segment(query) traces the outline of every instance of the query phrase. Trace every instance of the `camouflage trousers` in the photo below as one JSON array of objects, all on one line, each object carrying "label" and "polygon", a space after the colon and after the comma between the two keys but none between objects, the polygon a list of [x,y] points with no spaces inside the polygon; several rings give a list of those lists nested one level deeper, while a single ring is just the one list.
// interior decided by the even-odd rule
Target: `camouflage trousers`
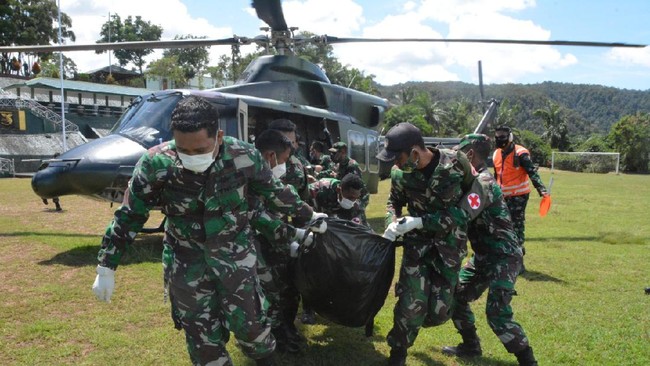
[{"label": "camouflage trousers", "polygon": [[427,327],[441,325],[451,317],[453,294],[458,281],[458,273],[460,269],[460,249],[454,244],[440,240],[443,245],[435,245],[434,242],[412,244],[406,243],[403,248],[403,254],[399,279],[394,290],[398,299],[394,309],[393,327],[388,334],[387,342],[391,348],[407,348],[413,345],[421,327]]},{"label": "camouflage trousers", "polygon": [[486,316],[490,327],[504,345],[508,352],[513,353],[519,352],[529,346],[529,342],[521,325],[514,321],[512,308],[510,304],[512,296],[516,295],[514,285],[522,263],[522,257],[518,255],[504,258],[477,260],[473,254],[467,264],[461,269],[459,283],[454,296],[455,300],[452,318],[454,325],[459,331],[475,328],[475,317],[470,307],[469,303],[478,299],[487,288]]},{"label": "camouflage trousers", "polygon": [[291,277],[292,270],[289,249],[289,244],[280,247],[271,245],[266,238],[258,234],[258,273],[263,290],[269,302],[268,316],[270,317],[272,323],[272,327],[276,328],[284,324],[292,323],[295,318],[295,312],[292,317],[286,312],[291,312],[294,307],[297,311],[299,300],[299,293],[294,284]]},{"label": "camouflage trousers", "polygon": [[529,193],[522,195],[505,197],[505,201],[508,207],[510,213],[516,235],[517,233],[518,243],[525,255],[524,243],[525,241],[525,214],[527,203],[529,199]]},{"label": "camouflage trousers", "polygon": [[266,314],[268,303],[262,291],[257,274],[256,253],[253,244],[234,250],[227,245],[209,252],[165,243],[163,253],[163,263],[166,287],[168,291],[172,309],[172,318],[177,329],[185,331],[187,349],[193,365],[233,365],[225,346],[232,331],[243,352],[248,356],[255,359],[263,358],[272,353],[275,347],[275,340],[272,335],[270,320]]}]

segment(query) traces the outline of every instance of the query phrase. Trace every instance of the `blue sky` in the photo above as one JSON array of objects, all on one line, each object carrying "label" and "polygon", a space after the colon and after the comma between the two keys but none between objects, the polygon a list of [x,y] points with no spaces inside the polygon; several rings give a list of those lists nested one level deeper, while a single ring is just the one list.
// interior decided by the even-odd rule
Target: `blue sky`
[{"label": "blue sky", "polygon": [[[288,25],[319,34],[346,37],[494,38],[556,40],[575,40],[650,44],[650,29],[647,18],[650,13],[650,1],[632,0],[608,1],[536,0],[284,0],[283,7]],[[482,60],[485,83],[536,83],[547,81],[604,85],[637,90],[650,90],[650,48],[634,49],[466,44],[408,44],[372,44],[334,45],[334,53],[342,62],[376,76],[377,81],[386,85],[409,81],[438,81],[453,80],[477,83],[476,61]],[[77,43],[93,42],[98,38],[99,26],[109,11],[118,13],[123,17],[136,14],[165,28],[163,39],[171,39],[177,34],[205,35],[211,38],[225,38],[234,34],[251,37],[261,33],[258,28],[263,25],[255,16],[249,0],[114,0],[109,4],[95,0],[62,0],[61,8],[73,17],[73,29],[78,35]],[[77,54],[71,55],[81,70],[96,68],[103,60],[87,53],[77,60]],[[212,47],[211,53],[215,62],[218,55],[229,51],[228,47]],[[244,52],[254,50],[253,46],[243,48]]]}]

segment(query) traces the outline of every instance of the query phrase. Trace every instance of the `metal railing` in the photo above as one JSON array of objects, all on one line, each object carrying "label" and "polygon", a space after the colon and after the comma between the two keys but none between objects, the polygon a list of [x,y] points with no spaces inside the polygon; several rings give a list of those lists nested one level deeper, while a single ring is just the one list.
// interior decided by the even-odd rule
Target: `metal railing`
[{"label": "metal railing", "polygon": [[57,130],[62,130],[63,123],[65,123],[66,132],[78,132],[79,128],[77,125],[67,119],[63,120],[60,115],[50,109],[31,99],[24,99],[11,94],[0,88],[0,107],[11,107],[19,109],[29,109],[33,114],[50,122],[54,125]]},{"label": "metal railing", "polygon": [[4,176],[7,175],[11,176],[15,176],[15,169],[14,162],[12,159],[0,158],[0,176]]}]

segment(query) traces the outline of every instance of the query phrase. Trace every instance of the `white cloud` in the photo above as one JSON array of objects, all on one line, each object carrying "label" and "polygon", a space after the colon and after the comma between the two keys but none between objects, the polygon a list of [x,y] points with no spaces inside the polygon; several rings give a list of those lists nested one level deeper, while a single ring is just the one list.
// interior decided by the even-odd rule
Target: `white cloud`
[{"label": "white cloud", "polygon": [[647,47],[635,49],[629,48],[620,48],[611,50],[607,55],[609,59],[619,63],[639,65],[641,66],[650,67],[650,47],[646,46]]},{"label": "white cloud", "polygon": [[[101,25],[107,21],[109,12],[113,14],[117,14],[123,19],[132,16],[141,15],[144,20],[163,27],[162,39],[172,39],[177,35],[207,36],[209,38],[226,38],[232,36],[233,32],[230,27],[217,27],[211,24],[204,18],[194,18],[190,16],[185,5],[179,0],[136,1],[132,0],[114,0],[110,2],[95,0],[74,0],[61,3],[61,10],[69,15],[73,21],[72,28],[77,38],[75,43],[83,44],[96,42],[100,37]],[[97,55],[93,52],[76,52],[68,57],[72,57],[81,73],[108,65],[108,53]],[[212,47],[209,51],[213,60],[228,50],[218,47]],[[162,50],[158,50],[147,57],[149,62],[162,56]],[[118,64],[114,56],[112,60],[113,64]]]}]

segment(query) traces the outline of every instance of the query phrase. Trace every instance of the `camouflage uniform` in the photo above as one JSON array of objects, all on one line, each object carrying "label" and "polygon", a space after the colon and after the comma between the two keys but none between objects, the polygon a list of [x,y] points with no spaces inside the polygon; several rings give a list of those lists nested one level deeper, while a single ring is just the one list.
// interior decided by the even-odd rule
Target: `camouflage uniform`
[{"label": "camouflage uniform", "polygon": [[251,219],[251,226],[256,232],[256,246],[258,254],[258,274],[260,282],[269,303],[267,314],[271,320],[272,327],[276,328],[283,324],[283,315],[281,309],[282,294],[287,292],[289,287],[287,268],[290,255],[289,247],[291,240],[297,234],[294,227],[285,223],[281,216],[266,210],[265,205],[262,201],[257,200],[250,207],[259,207]]},{"label": "camouflage uniform", "polygon": [[311,200],[309,202],[315,211],[327,213],[329,217],[335,217],[356,222],[368,226],[365,216],[364,210],[360,203],[356,203],[354,207],[350,209],[343,209],[338,202],[339,196],[337,190],[342,181],[332,178],[323,178],[309,185],[310,195]]},{"label": "camouflage uniform", "polygon": [[[327,171],[323,170],[318,176],[319,179],[324,178],[329,178],[333,177],[338,180],[342,180],[345,175],[350,174],[355,174],[362,178],[364,178],[358,163],[353,159],[346,156],[340,163],[333,165],[332,169]],[[365,211],[369,203],[370,195],[364,183],[364,187],[361,191],[361,196],[359,200],[361,207],[362,222],[367,222]]]},{"label": "camouflage uniform", "polygon": [[[529,193],[515,196],[509,196],[505,197],[505,201],[508,207],[518,239],[518,244],[522,249],[523,253],[525,253],[524,243],[525,241],[525,214],[527,203],[529,199]],[[546,188],[533,163],[530,158],[529,154],[523,154],[519,156],[519,164],[527,173],[534,186],[540,195],[546,192]],[[513,151],[508,152],[513,154]]]},{"label": "camouflage uniform", "polygon": [[265,312],[269,304],[261,290],[257,273],[256,252],[249,223],[248,195],[262,195],[270,208],[287,214],[311,217],[313,211],[295,193],[275,179],[259,153],[252,145],[229,137],[224,137],[219,153],[207,173],[197,174],[183,168],[176,156],[175,142],[168,142],[151,149],[137,164],[125,194],[125,199],[106,231],[98,258],[101,265],[115,269],[123,255],[148,218],[149,209],[160,206],[166,217],[163,256],[164,275],[172,307],[172,317],[177,328],[185,330],[188,351],[193,364],[232,365],[225,346],[232,330],[244,353],[253,358],[264,358],[273,351],[275,344]]},{"label": "camouflage uniform", "polygon": [[397,217],[402,216],[402,207],[407,205],[409,216],[422,217],[423,229],[411,231],[404,235],[403,255],[399,280],[395,288],[398,299],[394,309],[394,325],[387,337],[387,341],[391,348],[408,348],[413,344],[421,326],[432,326],[444,323],[451,315],[451,306],[461,264],[461,253],[465,251],[467,222],[468,218],[462,210],[456,210],[457,216],[440,226],[438,217],[433,217],[436,213],[456,204],[463,194],[463,189],[470,187],[473,179],[472,168],[464,154],[448,149],[431,149],[439,159],[432,176],[428,179],[419,169],[407,174],[396,168],[391,173],[392,184],[387,206],[387,225]]},{"label": "camouflage uniform", "polygon": [[470,191],[461,200],[459,205],[471,218],[468,228],[468,238],[474,252],[468,262],[461,270],[459,283],[454,297],[456,301],[452,317],[455,326],[462,335],[465,330],[475,331],[475,317],[468,303],[479,298],[484,291],[488,289],[486,312],[489,325],[510,353],[516,353],[528,347],[529,342],[522,328],[513,318],[513,313],[510,303],[512,296],[516,295],[514,288],[516,279],[522,264],[522,254],[501,190],[495,179],[486,168],[483,168]]},{"label": "camouflage uniform", "polygon": [[333,167],[334,163],[333,163],[331,158],[330,155],[329,155],[322,153],[319,159],[312,160],[311,163],[314,165],[319,165],[322,167],[322,171],[331,171]]}]

